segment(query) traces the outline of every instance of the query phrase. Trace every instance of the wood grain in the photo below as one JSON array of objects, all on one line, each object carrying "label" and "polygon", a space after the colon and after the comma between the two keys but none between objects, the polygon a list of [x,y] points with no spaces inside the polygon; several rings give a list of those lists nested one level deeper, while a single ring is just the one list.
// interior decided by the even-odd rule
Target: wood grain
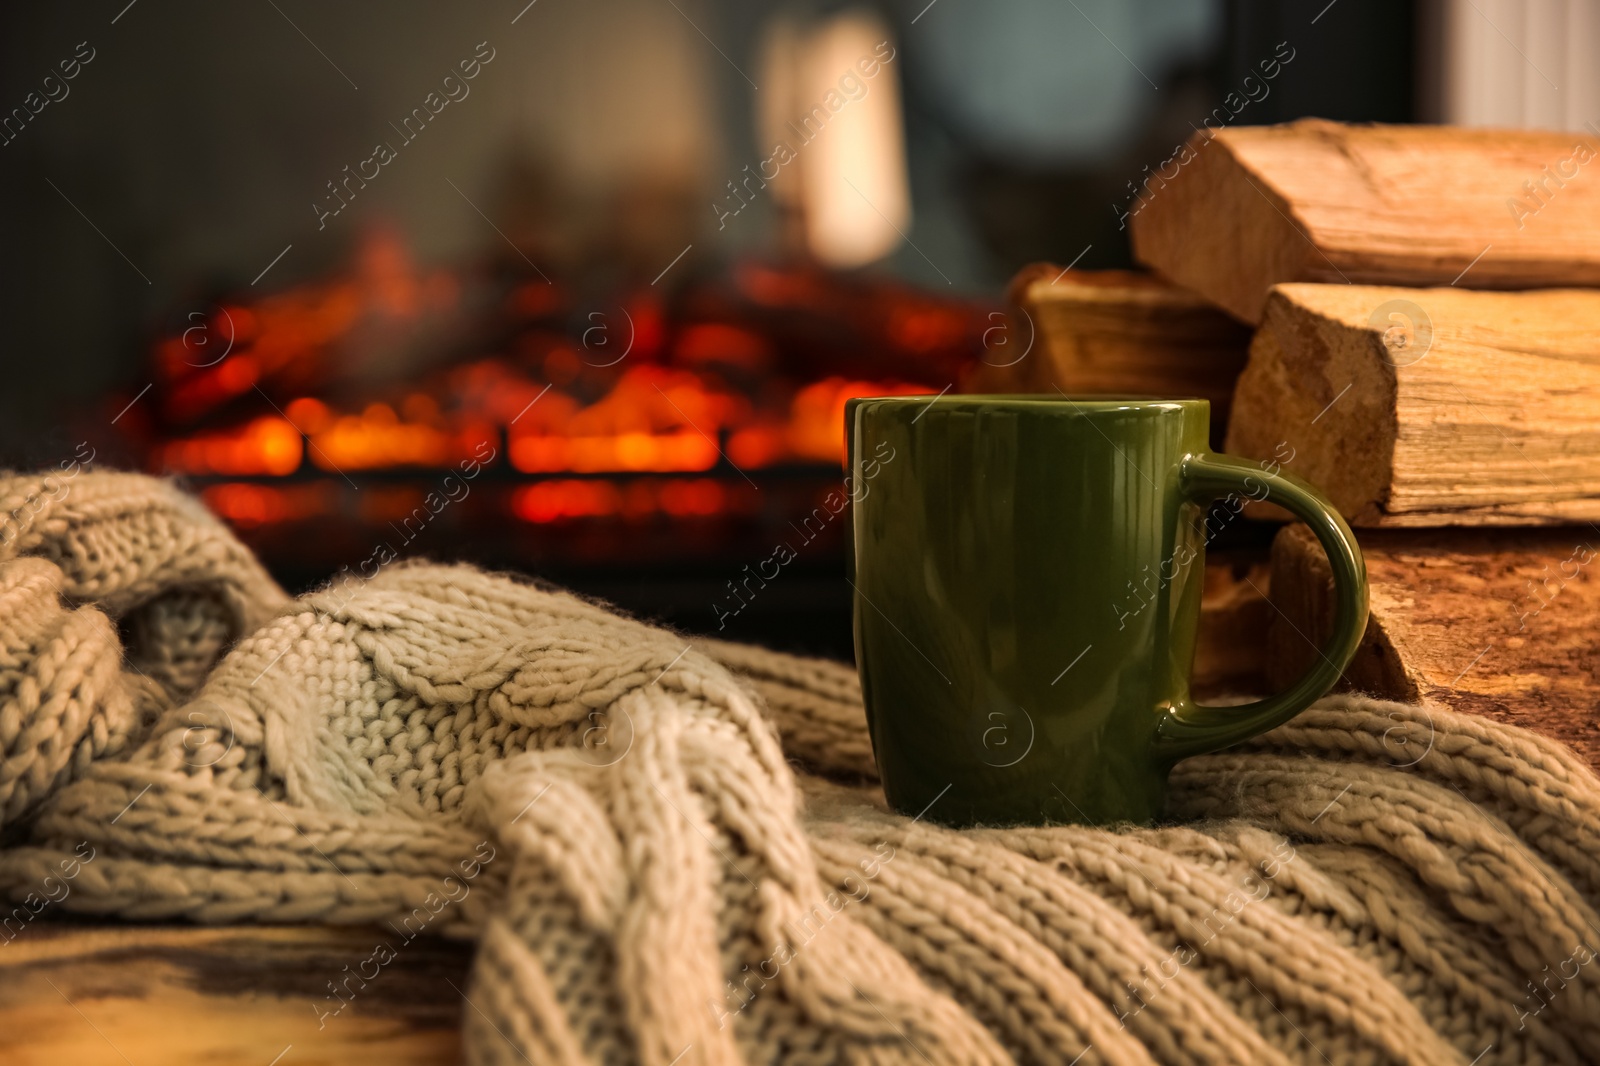
[{"label": "wood grain", "polygon": [[[1361,537],[1371,589],[1371,622],[1340,687],[1407,702],[1425,700],[1524,727],[1569,744],[1600,773],[1600,579],[1600,531],[1584,528],[1484,532],[1472,530],[1378,531]],[[1269,679],[1281,687],[1301,674],[1331,629],[1334,607],[1332,574],[1310,529],[1295,523],[1279,532],[1272,549],[1271,603],[1277,609],[1268,636]]]},{"label": "wood grain", "polygon": [[1350,125],[1304,119],[1287,125],[1200,131],[1146,183],[1129,219],[1135,258],[1176,282],[1203,295],[1246,322],[1258,322],[1267,293],[1273,284],[1304,281],[1428,286],[1458,283],[1491,290],[1600,285],[1600,130],[1572,133],[1417,126]]},{"label": "wood grain", "polygon": [[[342,1066],[353,1061],[422,1065],[460,1063],[460,1024],[471,949],[469,944],[424,936],[409,942],[385,928],[117,926],[40,919],[0,946],[0,1062],[22,1066],[126,1066],[130,1064],[225,1063],[289,1066]],[[328,982],[341,980],[382,942],[397,945],[394,958],[364,987],[352,982],[349,1003],[336,1016],[322,1016],[340,1000],[329,998]]]},{"label": "wood grain", "polygon": [[1069,395],[1122,394],[1197,397],[1211,401],[1213,434],[1219,443],[1226,425],[1234,384],[1244,364],[1250,332],[1198,296],[1147,274],[1125,271],[1068,271],[1051,263],[1027,266],[1014,277],[1009,292],[1015,318],[1003,339],[994,330],[973,378],[963,386],[972,392],[1062,392]]},{"label": "wood grain", "polygon": [[1294,452],[1285,469],[1316,484],[1357,526],[1520,525],[1600,521],[1600,291],[1572,290],[1502,293],[1362,286],[1291,284],[1274,288],[1237,385],[1226,451],[1257,459]]}]

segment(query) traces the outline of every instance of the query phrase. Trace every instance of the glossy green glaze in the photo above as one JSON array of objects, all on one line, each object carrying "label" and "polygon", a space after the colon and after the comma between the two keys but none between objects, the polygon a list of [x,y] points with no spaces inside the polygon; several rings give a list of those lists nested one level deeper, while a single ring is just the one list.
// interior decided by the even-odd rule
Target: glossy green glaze
[{"label": "glossy green glaze", "polygon": [[[1367,618],[1365,571],[1349,527],[1314,489],[1266,464],[1217,455],[1207,450],[1209,405],[1201,400],[946,396],[853,399],[846,409],[853,516],[849,577],[854,589],[855,642],[872,742],[888,799],[896,809],[951,825],[1152,822],[1162,814],[1168,771],[1178,759],[1238,742],[1287,720],[1328,690],[1353,655]],[[1206,539],[1248,499],[1271,499],[1310,523],[1333,561],[1339,600],[1334,635],[1309,673],[1286,693],[1244,707],[1206,708],[1190,703],[1188,680],[1195,644]],[[1204,503],[1229,501],[1208,520]]]}]

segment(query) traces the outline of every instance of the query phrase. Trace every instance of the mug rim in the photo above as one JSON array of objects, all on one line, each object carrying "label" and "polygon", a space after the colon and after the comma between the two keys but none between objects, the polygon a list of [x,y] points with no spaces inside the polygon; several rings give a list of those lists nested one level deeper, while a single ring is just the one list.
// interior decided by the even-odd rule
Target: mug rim
[{"label": "mug rim", "polygon": [[1179,409],[1196,405],[1210,406],[1210,401],[1201,397],[1122,394],[1104,394],[1077,396],[1031,393],[1015,394],[960,394],[942,393],[931,396],[926,394],[852,397],[848,402],[852,405],[868,402],[931,406],[994,404],[1010,406],[1052,406],[1100,411],[1167,409]]}]

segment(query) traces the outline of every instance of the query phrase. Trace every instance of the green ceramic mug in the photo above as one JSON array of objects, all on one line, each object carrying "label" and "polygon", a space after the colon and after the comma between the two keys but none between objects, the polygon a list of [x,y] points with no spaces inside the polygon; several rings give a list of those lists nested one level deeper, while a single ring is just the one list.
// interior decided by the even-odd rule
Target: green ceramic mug
[{"label": "green ceramic mug", "polygon": [[[1348,525],[1317,491],[1268,463],[1208,451],[1209,403],[1198,399],[949,396],[852,399],[845,408],[854,521],[848,574],[854,590],[855,644],[871,738],[887,799],[897,810],[951,825],[1152,822],[1162,814],[1168,771],[1181,758],[1237,743],[1291,719],[1332,687],[1357,648],[1368,615],[1365,567]],[[1335,574],[1337,608],[1333,634],[1305,676],[1280,695],[1242,706],[1208,708],[1190,701],[1189,680],[1198,624],[1206,539],[1248,499],[1273,501],[1307,522],[1324,546]]]}]

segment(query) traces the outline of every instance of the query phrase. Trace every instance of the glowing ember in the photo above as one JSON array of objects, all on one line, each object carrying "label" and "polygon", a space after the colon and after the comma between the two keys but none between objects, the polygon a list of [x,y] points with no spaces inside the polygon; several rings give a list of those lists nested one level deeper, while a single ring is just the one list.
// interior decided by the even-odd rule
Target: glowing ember
[{"label": "glowing ember", "polygon": [[621,484],[610,481],[569,479],[542,481],[520,487],[512,492],[510,507],[513,514],[528,522],[545,523],[568,519],[618,516],[636,520],[663,513],[675,518],[708,517],[734,510],[747,510],[756,502],[732,487],[712,478],[674,479],[658,482],[640,480]]},{"label": "glowing ember", "polygon": [[757,469],[787,463],[837,463],[843,453],[843,406],[851,396],[931,394],[926,386],[829,378],[798,389],[785,409],[765,410],[693,372],[644,365],[623,372],[610,392],[586,408],[564,393],[522,378],[520,392],[529,397],[521,411],[508,414],[511,404],[492,404],[488,410],[444,415],[430,396],[409,396],[399,411],[385,403],[371,403],[358,413],[338,413],[322,400],[303,396],[285,406],[286,418],[262,417],[237,430],[199,434],[165,444],[160,459],[165,471],[198,474],[285,476],[301,469],[303,459],[327,472],[403,467],[444,468],[471,455],[476,446],[506,433],[511,467],[528,474],[575,473],[697,472],[715,469],[724,454],[735,467]]},{"label": "glowing ember", "polygon": [[263,416],[237,429],[197,435],[188,439],[170,442],[164,446],[162,456],[163,464],[167,470],[194,474],[251,475],[283,476],[295,472],[301,464],[303,447],[301,434],[286,419]]},{"label": "glowing ember", "polygon": [[[397,241],[380,235],[362,249],[350,274],[241,303],[228,300],[153,346],[158,390],[146,439],[153,470],[219,480],[203,490],[208,505],[240,528],[287,522],[339,510],[362,523],[379,525],[424,483],[474,456],[491,455],[490,497],[450,521],[480,521],[479,514],[508,514],[531,524],[773,515],[750,474],[773,468],[781,478],[827,478],[844,456],[844,403],[855,396],[929,394],[954,377],[988,320],[979,310],[891,282],[849,281],[812,270],[747,265],[720,282],[679,297],[646,287],[618,294],[603,312],[585,312],[571,290],[543,281],[487,281],[472,274],[415,270]],[[361,482],[356,496],[357,472],[394,472],[387,481]],[[856,365],[878,367],[876,375],[848,373]]]},{"label": "glowing ember", "polygon": [[213,512],[237,526],[245,528],[274,523],[300,520],[327,513],[333,508],[337,493],[331,484],[321,483],[302,485],[263,485],[234,482],[226,482],[206,487],[201,493],[202,499]]}]

